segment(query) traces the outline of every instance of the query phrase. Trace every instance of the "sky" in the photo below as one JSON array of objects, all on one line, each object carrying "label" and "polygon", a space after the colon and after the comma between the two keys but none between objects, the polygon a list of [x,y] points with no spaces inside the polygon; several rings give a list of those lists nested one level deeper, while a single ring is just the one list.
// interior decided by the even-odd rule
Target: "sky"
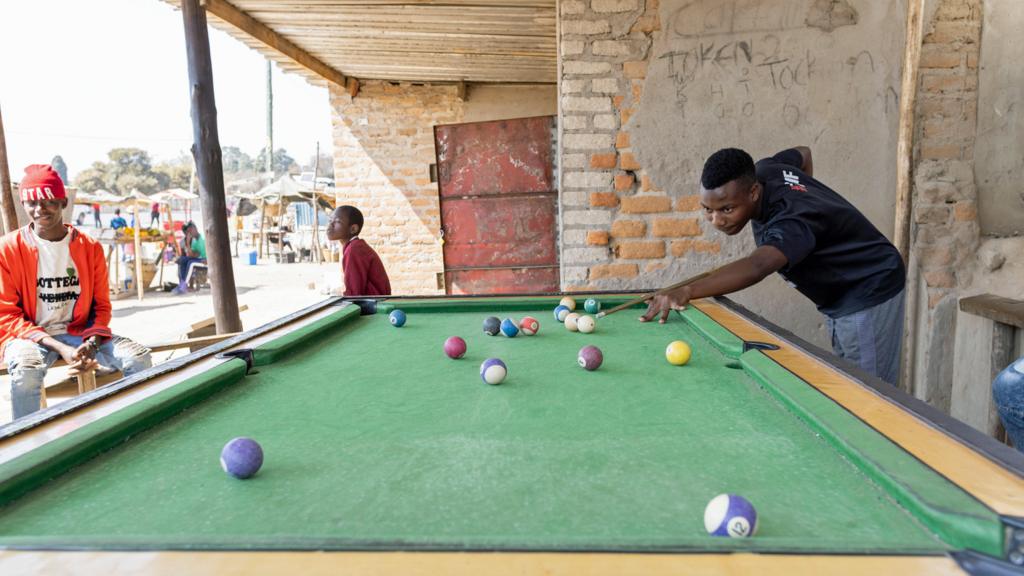
[{"label": "sky", "polygon": [[[71,179],[95,161],[103,161],[111,147],[135,147],[147,150],[156,161],[171,159],[188,152],[192,144],[188,77],[181,12],[159,0],[34,0],[30,2],[0,1],[0,103],[12,179],[18,181],[26,165],[49,162],[57,153],[65,159]],[[254,157],[266,143],[266,59],[222,31],[209,27],[220,142],[222,146],[236,146]],[[303,164],[311,159],[319,139],[321,152],[331,153],[330,112],[326,88],[312,86],[297,74],[283,73],[275,66],[273,75],[274,109],[274,144]]]}]

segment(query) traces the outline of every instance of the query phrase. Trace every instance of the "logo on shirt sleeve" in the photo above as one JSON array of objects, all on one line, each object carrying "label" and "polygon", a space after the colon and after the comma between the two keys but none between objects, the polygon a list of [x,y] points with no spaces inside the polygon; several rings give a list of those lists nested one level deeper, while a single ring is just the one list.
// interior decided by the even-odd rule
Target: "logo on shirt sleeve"
[{"label": "logo on shirt sleeve", "polygon": [[807,192],[807,188],[801,184],[797,175],[792,172],[787,170],[783,170],[782,174],[785,181],[789,186],[792,190],[802,192]]}]

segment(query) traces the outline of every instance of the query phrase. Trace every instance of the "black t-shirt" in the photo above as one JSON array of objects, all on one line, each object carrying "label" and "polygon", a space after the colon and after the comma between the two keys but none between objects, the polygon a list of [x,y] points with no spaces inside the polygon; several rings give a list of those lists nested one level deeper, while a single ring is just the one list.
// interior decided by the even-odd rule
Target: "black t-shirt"
[{"label": "black t-shirt", "polygon": [[756,162],[756,175],[763,187],[760,218],[752,220],[752,229],[756,244],[774,246],[786,256],[787,264],[779,272],[789,283],[815,303],[821,312],[834,318],[857,312],[882,303],[899,293],[905,285],[905,269],[898,251],[857,209],[833,190],[802,172],[803,157],[797,149],[790,149]]}]

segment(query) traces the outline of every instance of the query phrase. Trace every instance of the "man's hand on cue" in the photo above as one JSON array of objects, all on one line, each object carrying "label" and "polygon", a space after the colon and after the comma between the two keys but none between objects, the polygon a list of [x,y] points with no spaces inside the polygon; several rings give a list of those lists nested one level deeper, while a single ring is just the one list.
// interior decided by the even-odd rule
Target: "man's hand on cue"
[{"label": "man's hand on cue", "polygon": [[671,310],[683,310],[689,302],[692,297],[692,293],[689,286],[684,286],[673,291],[656,295],[648,301],[648,307],[646,312],[640,318],[640,322],[648,322],[659,316],[659,323],[665,323],[666,322]]}]

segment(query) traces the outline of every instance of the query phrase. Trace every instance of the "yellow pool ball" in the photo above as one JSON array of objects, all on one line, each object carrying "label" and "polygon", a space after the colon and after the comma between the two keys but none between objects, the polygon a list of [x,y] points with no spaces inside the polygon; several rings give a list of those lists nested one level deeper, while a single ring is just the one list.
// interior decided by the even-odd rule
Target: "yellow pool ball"
[{"label": "yellow pool ball", "polygon": [[684,365],[691,359],[691,349],[689,345],[682,341],[673,341],[667,346],[665,354],[667,359],[671,364],[679,366]]},{"label": "yellow pool ball", "polygon": [[566,296],[561,299],[559,304],[568,308],[570,312],[575,311],[577,304],[574,298]]}]

